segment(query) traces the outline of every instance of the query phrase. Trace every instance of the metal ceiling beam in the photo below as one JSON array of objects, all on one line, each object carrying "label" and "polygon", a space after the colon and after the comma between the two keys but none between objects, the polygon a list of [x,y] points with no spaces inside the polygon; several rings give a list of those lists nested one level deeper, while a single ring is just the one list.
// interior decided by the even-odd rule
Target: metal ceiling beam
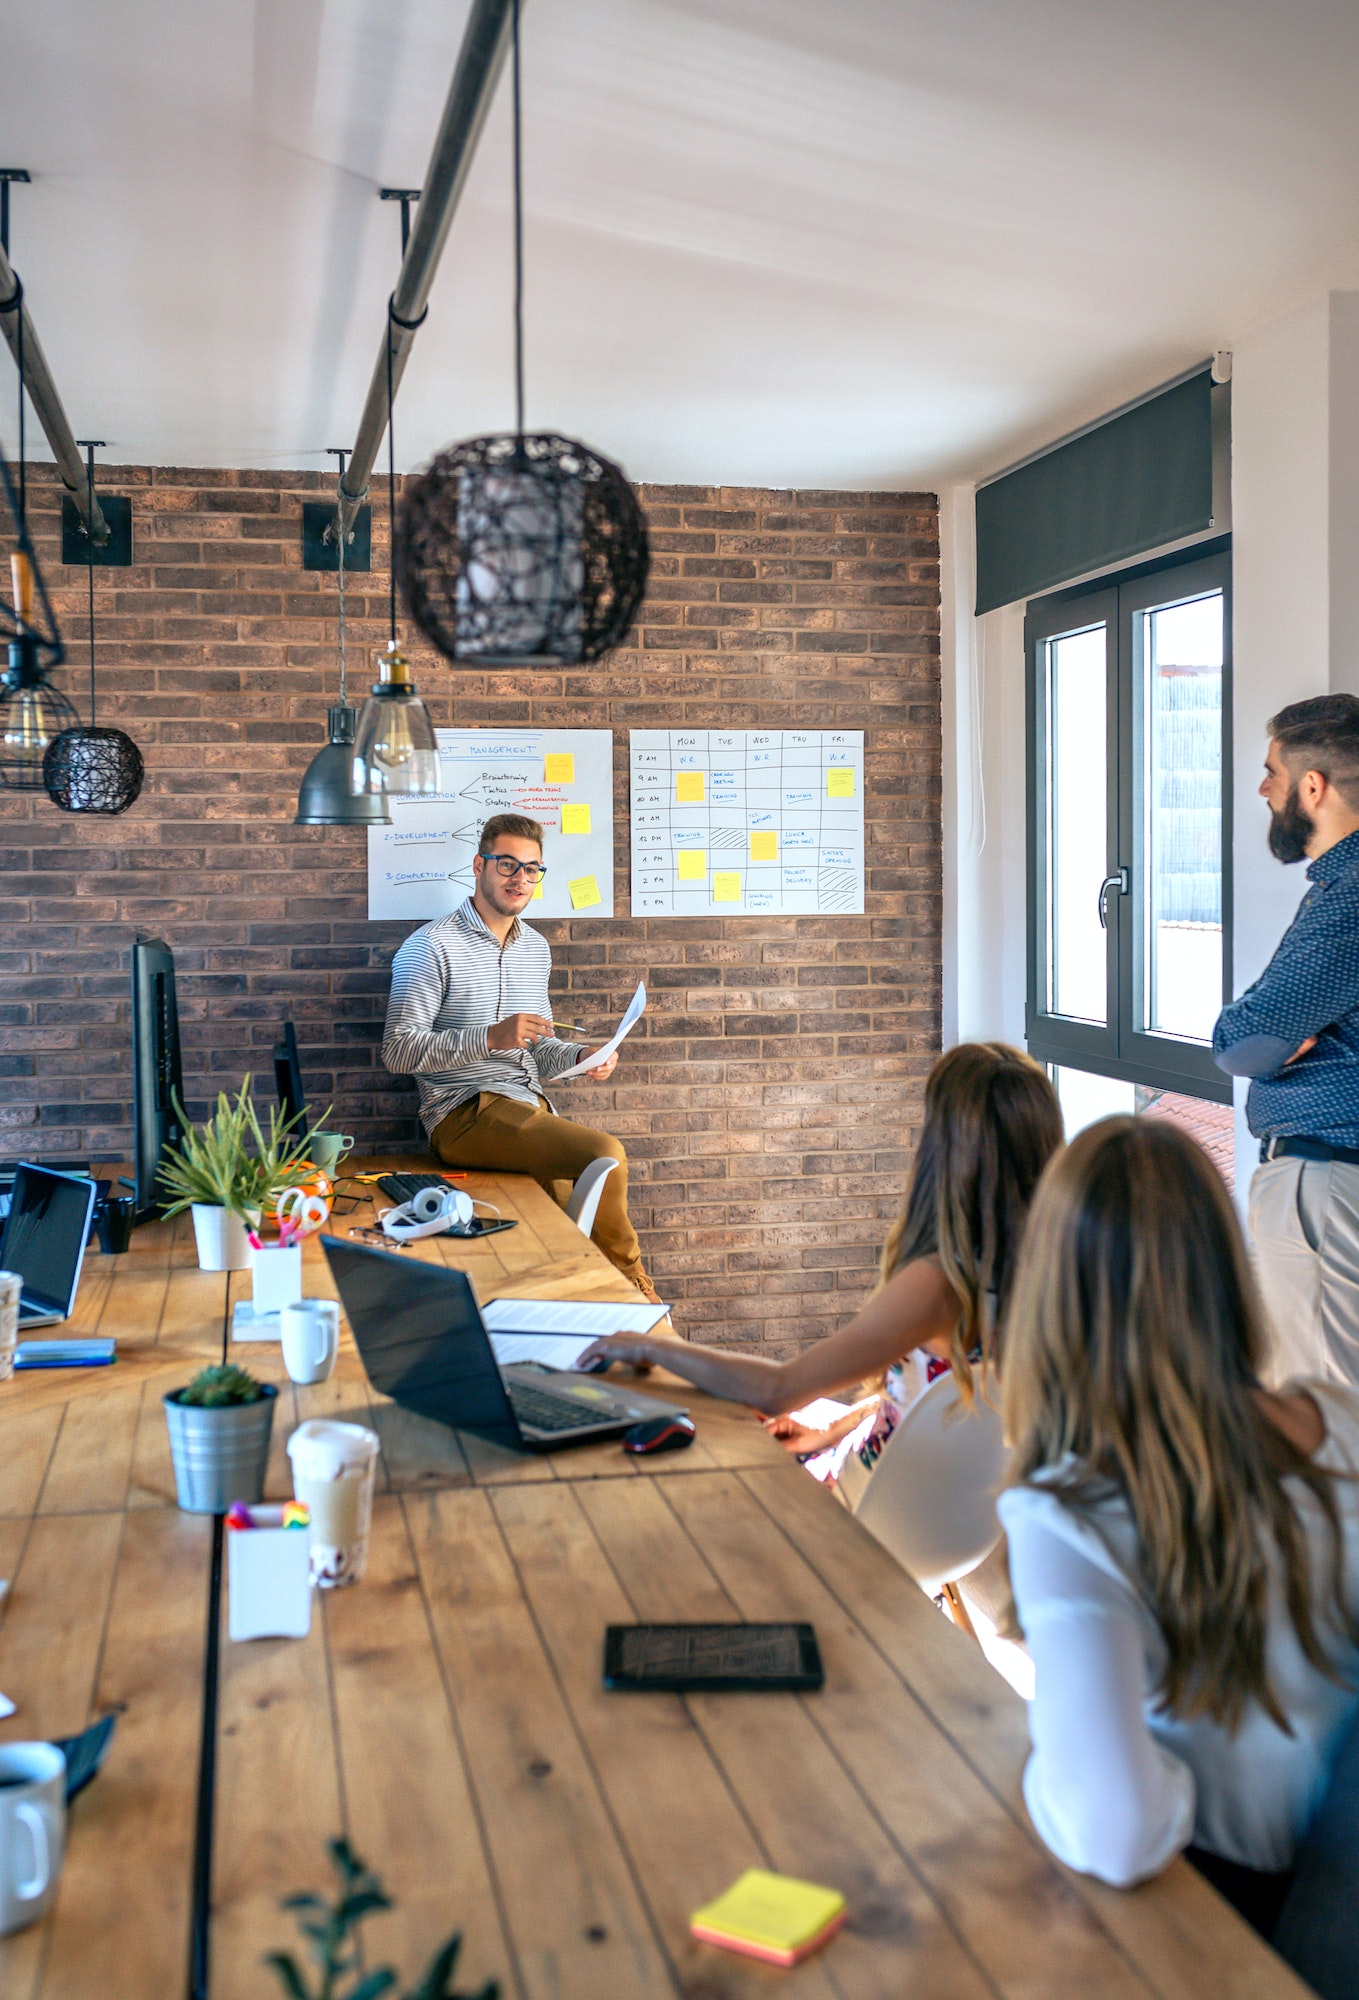
[{"label": "metal ceiling beam", "polygon": [[422,184],[415,223],[406,251],[349,464],[339,486],[340,529],[346,536],[368,492],[371,474],[388,420],[388,353],[390,347],[393,396],[398,389],[418,325],[422,321],[443,247],[460,198],[511,39],[514,0],[473,0],[438,133]]},{"label": "metal ceiling beam", "polygon": [[20,322],[22,318],[23,375],[29,397],[56,460],[60,476],[96,546],[103,547],[110,539],[109,528],[97,499],[92,499],[87,485],[86,470],[17,279],[5,248],[0,247],[0,327],[18,366],[20,353]]}]

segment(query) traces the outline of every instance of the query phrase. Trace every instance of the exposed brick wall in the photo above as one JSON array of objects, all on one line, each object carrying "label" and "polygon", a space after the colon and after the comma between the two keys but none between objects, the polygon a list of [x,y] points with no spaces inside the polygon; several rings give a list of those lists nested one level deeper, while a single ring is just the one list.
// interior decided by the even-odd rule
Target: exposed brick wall
[{"label": "exposed brick wall", "polygon": [[[545,922],[566,1019],[606,1021],[644,971],[652,1005],[611,1086],[590,1089],[590,1117],[626,1139],[646,1260],[691,1335],[788,1351],[840,1323],[867,1282],[902,1184],[925,1071],[938,1045],[940,920],[937,520],[932,496],[643,487],[653,538],[652,587],[631,643],[593,671],[465,673],[410,648],[438,723],[612,726],[615,732],[616,908],[628,910],[627,733],[631,727],[862,727],[866,732],[867,916]],[[391,956],[411,926],[366,921],[366,835],[292,825],[298,778],[321,741],[335,686],[335,579],[300,569],[300,502],[324,490],[320,475],[129,468],[104,474],[105,488],[133,494],[135,566],[95,572],[102,715],[136,736],[149,766],[144,797],[119,820],[72,818],[39,797],[0,795],[6,877],[0,888],[0,1153],[110,1157],[130,1146],[129,945],[137,930],[166,936],[176,953],[190,1107],[251,1069],[263,1078],[285,1010],[297,1024],[310,1096],[367,1147],[415,1141],[414,1090],[381,1071],[378,1053]],[[60,564],[56,484],[41,467],[30,482],[36,539],[73,660],[62,682],[84,704],[85,576]],[[352,686],[363,687],[371,651],[385,639],[385,487],[375,481],[374,572],[350,580]]]}]

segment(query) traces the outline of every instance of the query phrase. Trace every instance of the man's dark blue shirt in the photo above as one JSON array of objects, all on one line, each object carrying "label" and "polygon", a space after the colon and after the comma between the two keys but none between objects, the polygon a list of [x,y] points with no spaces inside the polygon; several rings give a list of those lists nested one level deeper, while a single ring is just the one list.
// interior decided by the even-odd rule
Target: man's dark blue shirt
[{"label": "man's dark blue shirt", "polygon": [[[1247,1099],[1248,1126],[1255,1136],[1310,1136],[1345,1148],[1359,1148],[1359,834],[1346,837],[1312,863],[1307,871],[1310,886],[1262,977],[1219,1015],[1212,1042],[1220,1067],[1253,1078]],[[1317,1036],[1316,1049],[1284,1068],[1289,1056],[1308,1036]]]}]

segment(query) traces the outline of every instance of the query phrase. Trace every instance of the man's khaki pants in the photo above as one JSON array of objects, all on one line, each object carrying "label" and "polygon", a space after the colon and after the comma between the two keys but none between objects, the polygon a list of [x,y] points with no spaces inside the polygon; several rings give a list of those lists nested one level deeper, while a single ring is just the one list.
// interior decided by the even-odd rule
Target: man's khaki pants
[{"label": "man's khaki pants", "polygon": [[1272,1341],[1264,1379],[1271,1388],[1299,1375],[1359,1384],[1359,1166],[1341,1162],[1318,1162],[1287,1156],[1260,1164],[1252,1178],[1249,1202],[1250,1228]]},{"label": "man's khaki pants", "polygon": [[573,1182],[591,1161],[607,1155],[620,1163],[604,1182],[591,1238],[628,1280],[640,1285],[643,1275],[640,1247],[627,1210],[627,1162],[623,1144],[609,1134],[559,1117],[541,1102],[535,1104],[485,1091],[452,1111],[431,1133],[432,1150],[448,1165],[472,1169],[526,1173],[552,1194],[554,1181]]}]

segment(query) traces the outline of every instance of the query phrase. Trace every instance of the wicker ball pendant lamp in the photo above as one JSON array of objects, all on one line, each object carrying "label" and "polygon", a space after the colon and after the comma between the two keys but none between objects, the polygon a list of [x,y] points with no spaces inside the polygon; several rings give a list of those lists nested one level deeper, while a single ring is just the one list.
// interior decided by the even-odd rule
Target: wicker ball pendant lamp
[{"label": "wicker ball pendant lamp", "polygon": [[411,616],[424,635],[452,663],[482,666],[569,665],[593,661],[623,641],[641,604],[648,573],[649,549],[645,518],[620,467],[584,443],[552,433],[524,433],[522,195],[519,6],[514,0],[512,52],[514,212],[514,327],[516,422],[514,433],[479,437],[451,446],[409,487],[403,506],[396,572]]},{"label": "wicker ball pendant lamp", "polygon": [[[52,739],[43,759],[43,784],[53,802],[63,811],[113,816],[126,811],[139,797],[144,779],[144,761],[136,742],[121,729],[96,726],[94,576],[94,543],[87,531],[90,680],[90,723],[86,727],[77,720]],[[87,443],[87,491],[92,508],[94,492],[93,443]]]}]

